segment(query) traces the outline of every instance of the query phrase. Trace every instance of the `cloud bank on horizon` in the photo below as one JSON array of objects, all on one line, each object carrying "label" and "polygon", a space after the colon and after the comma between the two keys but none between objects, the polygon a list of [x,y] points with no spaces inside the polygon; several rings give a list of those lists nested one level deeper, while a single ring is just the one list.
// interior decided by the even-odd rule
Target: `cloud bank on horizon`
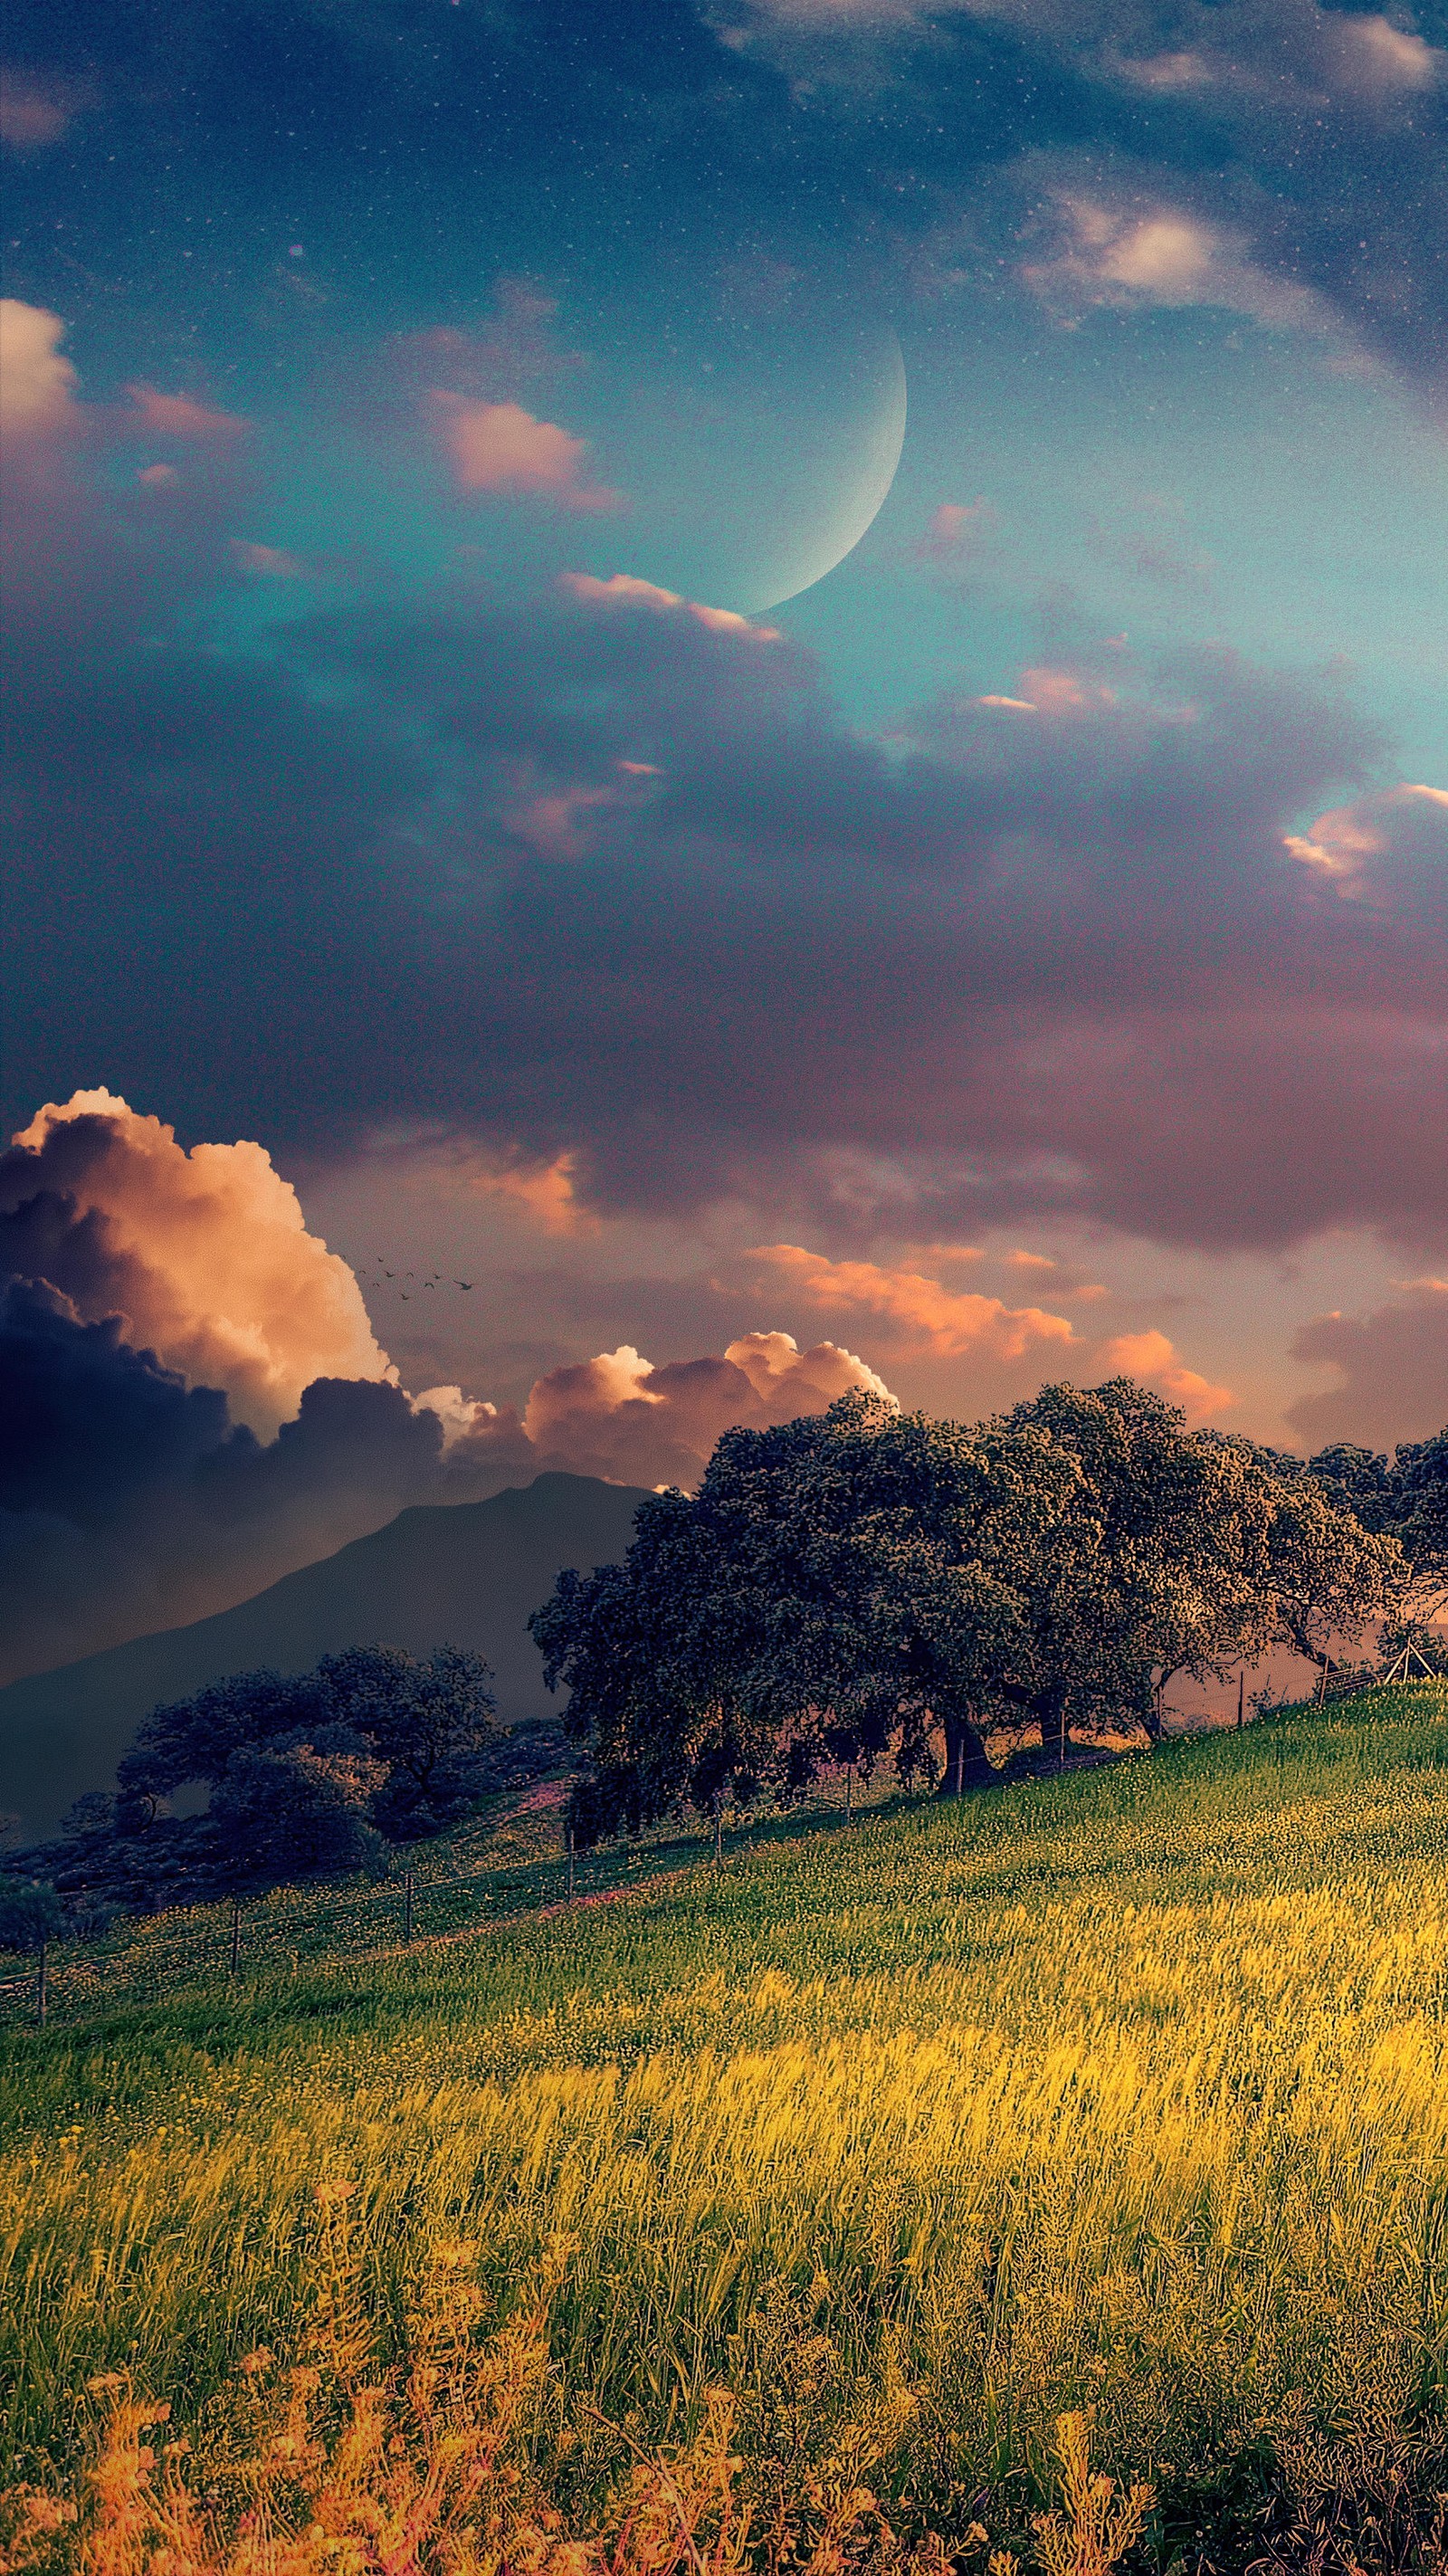
[{"label": "cloud bank on horizon", "polygon": [[[12,218],[0,305],[14,1344],[81,1445],[30,1460],[26,1617],[95,1640],[129,1584],[152,1626],[426,1493],[532,1460],[649,1482],[691,1473],[725,1420],[778,1418],[880,1371],[905,1401],[988,1410],[1048,1376],[1130,1370],[1215,1421],[1392,1444],[1448,1416],[1448,25],[1437,2],[1391,12],[1313,0],[607,0],[584,24],[382,0],[362,16],[286,0],[189,14],[17,0],[0,106]],[[763,621],[676,568],[721,559],[711,512],[768,553],[776,479],[729,440],[725,377],[829,480],[829,374],[841,322],[899,335],[911,388],[905,450],[877,525],[824,581]],[[420,1327],[321,1241],[388,1240],[388,1195],[426,1227],[487,1205],[489,1330]],[[143,1569],[110,1502],[73,1536],[88,1477],[159,1532]],[[707,452],[718,474],[682,488],[677,458]]]},{"label": "cloud bank on horizon", "polygon": [[[102,1090],[43,1108],[0,1157],[0,1404],[5,1462],[0,1488],[0,1681],[95,1650],[154,1625],[207,1614],[371,1528],[410,1502],[471,1500],[552,1467],[645,1485],[695,1482],[723,1430],[788,1421],[860,1388],[894,1399],[884,1377],[831,1338],[803,1347],[782,1329],[741,1332],[720,1353],[654,1366],[629,1344],[539,1375],[521,1408],[448,1384],[409,1393],[372,1331],[354,1272],[307,1229],[296,1194],[258,1144],[181,1146],[170,1128]],[[1233,1407],[1233,1393],[1185,1365],[1162,1330],[1099,1336],[1041,1305],[1014,1306],[916,1270],[828,1259],[779,1243],[748,1256],[763,1293],[788,1282],[809,1311],[871,1326],[886,1348],[1033,1360],[1038,1374],[1136,1375],[1203,1422]],[[1362,1342],[1368,1374],[1383,1367],[1384,1318],[1352,1328],[1326,1317],[1309,1329],[1335,1358],[1334,1327]],[[1444,1282],[1414,1282],[1411,1326],[1431,1335]],[[939,1266],[971,1257],[966,1247],[937,1246]],[[1332,1399],[1317,1408],[1331,1430]]]}]

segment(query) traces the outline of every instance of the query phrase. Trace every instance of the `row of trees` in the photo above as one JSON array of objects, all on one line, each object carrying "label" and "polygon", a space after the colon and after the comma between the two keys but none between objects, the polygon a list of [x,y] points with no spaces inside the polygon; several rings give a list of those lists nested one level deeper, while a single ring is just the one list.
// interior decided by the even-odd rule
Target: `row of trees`
[{"label": "row of trees", "polygon": [[[397,1647],[373,1644],[330,1656],[300,1677],[263,1669],[231,1676],[152,1712],[118,1767],[118,1794],[95,1793],[77,1802],[58,1841],[17,1857],[66,1897],[72,1929],[84,1933],[87,1904],[153,1905],[255,1888],[308,1876],[387,1871],[390,1849],[442,1831],[461,1817],[488,1782],[485,1765],[498,1736],[490,1670],[478,1656],[449,1646],[420,1661]],[[169,1811],[182,1791],[205,1804],[189,1815]]]},{"label": "row of trees", "polygon": [[[627,1559],[586,1576],[569,1571],[531,1623],[550,1687],[570,1692],[565,1724],[586,1758],[571,1817],[580,1845],[679,1811],[801,1789],[827,1761],[870,1766],[888,1751],[905,1778],[934,1775],[943,1738],[945,1787],[958,1792],[990,1776],[986,1740],[996,1728],[1038,1725],[1047,1744],[1132,1721],[1155,1737],[1163,1689],[1175,1676],[1217,1677],[1282,1645],[1329,1666],[1331,1645],[1398,1611],[1448,1533],[1448,1445],[1401,1489],[1357,1452],[1334,1451],[1322,1474],[1240,1437],[1187,1430],[1175,1409],[1127,1379],[1087,1392],[1055,1385],[1008,1414],[973,1426],[906,1413],[863,1393],[774,1430],[725,1434],[694,1497],[668,1490],[641,1506]],[[1354,1495],[1371,1484],[1374,1511],[1359,1513]]]}]

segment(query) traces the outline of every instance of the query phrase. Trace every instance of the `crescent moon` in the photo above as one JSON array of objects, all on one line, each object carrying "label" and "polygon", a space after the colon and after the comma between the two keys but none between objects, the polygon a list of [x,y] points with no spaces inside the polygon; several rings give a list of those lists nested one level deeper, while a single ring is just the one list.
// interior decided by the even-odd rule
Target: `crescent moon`
[{"label": "crescent moon", "polygon": [[892,486],[902,453],[907,421],[908,389],[902,350],[893,330],[886,330],[874,399],[852,426],[846,452],[830,461],[838,480],[838,497],[826,523],[800,533],[785,559],[773,568],[774,577],[759,596],[751,596],[741,604],[752,615],[781,605],[813,587],[853,551],[876,518]]}]

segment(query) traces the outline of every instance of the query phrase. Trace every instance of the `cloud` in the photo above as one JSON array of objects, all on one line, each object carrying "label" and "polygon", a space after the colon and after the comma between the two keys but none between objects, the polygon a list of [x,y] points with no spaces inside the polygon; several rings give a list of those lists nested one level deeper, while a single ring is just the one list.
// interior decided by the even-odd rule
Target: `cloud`
[{"label": "cloud", "polygon": [[759,642],[781,642],[781,630],[760,625],[741,614],[694,601],[640,578],[618,573],[605,579],[567,571],[559,576],[559,588],[586,606],[609,610],[641,609],[665,617],[678,610],[709,632],[722,635],[750,637]]},{"label": "cloud", "polygon": [[746,1332],[722,1354],[654,1366],[628,1346],[541,1375],[522,1411],[444,1384],[408,1396],[373,1336],[354,1273],[306,1229],[295,1194],[256,1144],[180,1146],[172,1129],[101,1090],[39,1112],[0,1163],[0,1679],[221,1608],[381,1524],[406,1503],[469,1500],[552,1466],[646,1484],[696,1480],[721,1431],[739,1422],[758,1427],[822,1409],[851,1386],[888,1392],[865,1363],[829,1341],[801,1351],[785,1332]]},{"label": "cloud", "polygon": [[755,1332],[731,1342],[724,1355],[654,1367],[631,1346],[553,1371],[534,1385],[522,1418],[524,1432],[537,1460],[624,1481],[695,1483],[722,1431],[735,1426],[760,1428],[824,1409],[840,1395],[856,1387],[887,1395],[889,1391],[863,1361],[829,1341],[801,1351],[789,1334]]},{"label": "cloud", "polygon": [[1289,854],[1346,898],[1384,903],[1403,919],[1413,916],[1442,925],[1448,918],[1448,791],[1419,783],[1403,782],[1320,815],[1304,832],[1283,835]]},{"label": "cloud", "polygon": [[460,491],[545,500],[566,511],[587,514],[612,513],[623,506],[623,496],[611,488],[587,481],[584,470],[589,445],[557,424],[538,419],[515,402],[493,403],[474,401],[448,390],[432,389],[429,400]]},{"label": "cloud", "polygon": [[134,1349],[148,1348],[192,1385],[224,1389],[236,1418],[267,1435],[293,1414],[304,1389],[316,1378],[382,1379],[391,1366],[373,1336],[360,1291],[348,1266],[307,1231],[299,1201],[259,1144],[180,1146],[172,1128],[99,1089],[41,1109],[0,1160],[0,1261],[10,1270],[51,1281],[91,1323],[119,1313],[124,1340]]},{"label": "cloud", "polygon": [[765,1265],[810,1306],[821,1312],[869,1317],[883,1346],[902,1353],[955,1357],[971,1354],[1012,1362],[1042,1344],[1073,1344],[1075,1336],[1070,1320],[1034,1307],[1010,1308],[999,1298],[948,1289],[937,1279],[910,1270],[892,1269],[864,1261],[832,1261],[796,1245],[782,1243],[755,1249],[749,1259]]},{"label": "cloud", "polygon": [[185,1622],[226,1606],[379,1525],[407,1503],[448,1499],[439,1421],[389,1384],[319,1380],[304,1391],[296,1414],[266,1446],[233,1421],[221,1390],[191,1386],[150,1351],[127,1344],[117,1318],[92,1324],[44,1282],[11,1279],[0,1294],[0,1681],[61,1664],[146,1631]]},{"label": "cloud", "polygon": [[1246,237],[1176,205],[1116,203],[1062,190],[1054,199],[1060,237],[1049,256],[1024,263],[1020,274],[1039,297],[1053,303],[1148,305],[1166,308],[1209,306],[1242,313],[1269,327],[1325,331],[1334,327],[1332,310],[1314,290],[1284,279],[1254,261]]},{"label": "cloud", "polygon": [[165,441],[202,442],[231,442],[248,434],[254,425],[243,417],[209,406],[187,395],[166,394],[144,383],[132,383],[126,387],[131,409],[118,417],[123,431]]},{"label": "cloud", "polygon": [[95,103],[95,88],[93,82],[17,69],[0,68],[0,144],[21,152],[39,150],[61,139],[78,113]]},{"label": "cloud", "polygon": [[7,296],[0,299],[0,430],[9,438],[26,440],[51,436],[73,424],[78,377],[73,366],[59,351],[67,327],[58,315]]},{"label": "cloud", "polygon": [[1389,1304],[1357,1317],[1336,1313],[1317,1316],[1299,1328],[1292,1345],[1293,1356],[1304,1363],[1331,1366],[1337,1374],[1337,1385],[1298,1399],[1286,1416],[1310,1452],[1342,1440],[1391,1449],[1401,1441],[1430,1437],[1448,1422],[1448,1280],[1431,1277],[1404,1283],[1399,1296]]},{"label": "cloud", "polygon": [[1235,1406],[1237,1399],[1231,1388],[1213,1383],[1181,1362],[1170,1339],[1156,1328],[1114,1337],[1099,1344],[1094,1356],[1094,1368],[1107,1376],[1128,1375],[1156,1389],[1184,1411],[1189,1423],[1196,1426]]},{"label": "cloud", "polygon": [[942,568],[959,568],[974,561],[997,528],[997,514],[982,497],[968,504],[942,502],[933,510],[924,535],[913,549],[916,559]]},{"label": "cloud", "polygon": [[[192,609],[226,551],[201,531],[142,545],[124,511],[153,513],[156,495],[96,493],[68,551],[48,525],[6,605],[15,937],[8,1076],[23,1102],[85,1080],[74,1031],[119,1092],[172,1100],[192,1134],[237,1113],[285,1153],[337,1157],[420,1123],[497,1171],[567,1170],[574,1210],[681,1214],[722,1199],[752,1206],[751,1234],[852,1250],[1068,1218],[1205,1249],[1290,1244],[1331,1225],[1374,1226],[1426,1247],[1448,1230],[1448,1178],[1438,1146],[1448,1025],[1441,785],[1386,785],[1381,740],[1334,675],[1271,672],[1217,649],[1137,665],[1118,641],[1043,648],[994,692],[946,690],[875,736],[844,721],[813,658],[790,640],[628,579],[575,575],[511,605],[469,589],[338,605],[289,632],[286,659],[206,647]],[[1293,850],[1348,812],[1384,846],[1362,858],[1370,899]],[[270,1043],[257,1045],[259,959]]]},{"label": "cloud", "polygon": [[[264,579],[293,581],[307,578],[309,569],[305,561],[294,553],[263,544],[234,540],[230,549],[239,570]],[[169,470],[152,468],[139,479],[154,478],[158,472],[165,474]]]}]

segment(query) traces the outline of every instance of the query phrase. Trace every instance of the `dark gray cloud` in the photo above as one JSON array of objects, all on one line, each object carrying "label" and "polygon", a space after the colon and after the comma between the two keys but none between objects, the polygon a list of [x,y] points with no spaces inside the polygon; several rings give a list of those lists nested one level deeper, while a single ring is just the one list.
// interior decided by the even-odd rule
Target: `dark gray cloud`
[{"label": "dark gray cloud", "polygon": [[26,647],[12,710],[11,791],[19,802],[12,1108],[101,1078],[202,1134],[250,1127],[290,1154],[341,1155],[380,1127],[415,1122],[546,1156],[574,1149],[585,1185],[608,1204],[677,1208],[732,1188],[830,1211],[830,1157],[892,1157],[932,1221],[1061,1209],[1204,1245],[1277,1243],[1344,1221],[1429,1239],[1444,1221],[1442,1026],[1448,989],[1443,800],[1372,805],[1374,848],[1345,868],[1310,836],[1383,766],[1383,745],[1334,680],[1261,673],[1226,652],[1194,652],[1145,674],[1115,648],[1047,645],[1009,704],[943,696],[879,743],[841,721],[808,654],[666,601],[549,593],[513,608],[481,594],[315,619],[266,662],[189,643]]},{"label": "dark gray cloud", "polygon": [[1338,1384],[1299,1400],[1287,1416],[1310,1451],[1344,1438],[1390,1449],[1399,1441],[1428,1438],[1439,1429],[1448,1406],[1448,1280],[1432,1277],[1404,1283],[1394,1300],[1368,1313],[1319,1315],[1299,1329],[1292,1346],[1296,1359],[1330,1366],[1338,1372]]},{"label": "dark gray cloud", "polygon": [[88,1324],[45,1282],[13,1278],[0,1288],[0,1588],[1,1680],[60,1663],[148,1629],[206,1614],[374,1527],[410,1501],[445,1498],[441,1426],[391,1385],[322,1380],[305,1390],[298,1416],[267,1446],[232,1421],[224,1393],[187,1384],[149,1351],[128,1346],[119,1319]]}]

